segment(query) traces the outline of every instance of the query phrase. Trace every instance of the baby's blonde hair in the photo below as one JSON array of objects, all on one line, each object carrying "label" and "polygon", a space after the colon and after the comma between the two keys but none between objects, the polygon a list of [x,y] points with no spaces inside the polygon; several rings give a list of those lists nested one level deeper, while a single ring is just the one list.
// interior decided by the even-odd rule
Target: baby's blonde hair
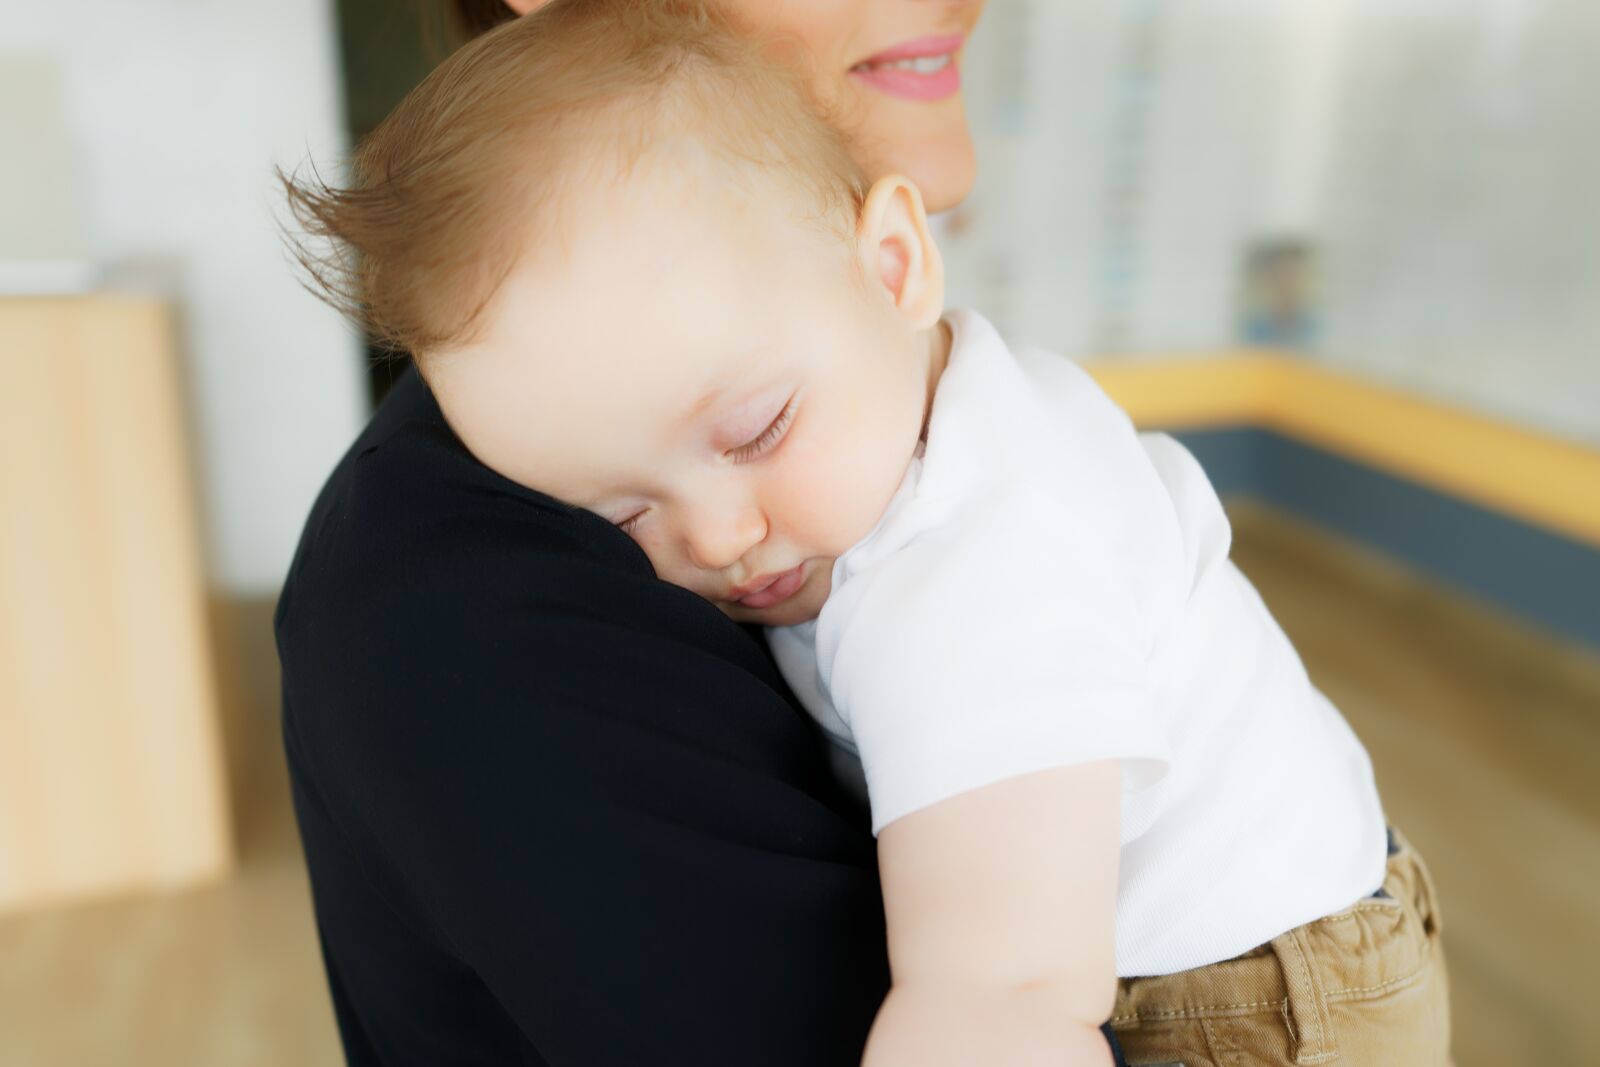
[{"label": "baby's blonde hair", "polygon": [[851,232],[869,184],[850,154],[847,137],[809,89],[808,54],[796,41],[751,33],[713,0],[558,0],[529,16],[514,20],[466,44],[429,75],[356,149],[346,187],[277,172],[302,235],[285,235],[312,292],[354,319],[379,345],[418,357],[470,341],[484,309],[516,263],[533,249],[563,239],[562,204],[606,175],[626,175],[663,137],[693,137],[735,167],[752,166],[816,211],[804,214],[844,238]]}]

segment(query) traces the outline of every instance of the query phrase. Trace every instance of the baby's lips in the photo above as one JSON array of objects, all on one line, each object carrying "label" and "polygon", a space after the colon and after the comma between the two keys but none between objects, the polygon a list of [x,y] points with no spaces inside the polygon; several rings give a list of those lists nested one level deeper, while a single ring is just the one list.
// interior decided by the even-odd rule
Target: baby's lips
[{"label": "baby's lips", "polygon": [[752,585],[751,591],[735,598],[736,602],[747,608],[758,609],[772,606],[787,599],[796,593],[804,583],[804,563],[790,570],[771,577],[764,576]]}]

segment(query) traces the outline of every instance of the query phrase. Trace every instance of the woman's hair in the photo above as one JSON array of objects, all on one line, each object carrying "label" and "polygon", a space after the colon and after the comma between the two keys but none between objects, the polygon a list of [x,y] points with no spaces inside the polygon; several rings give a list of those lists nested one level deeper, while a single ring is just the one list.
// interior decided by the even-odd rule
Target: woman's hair
[{"label": "woman's hair", "polygon": [[560,222],[565,204],[609,179],[624,177],[662,141],[692,139],[727,166],[730,183],[748,175],[787,194],[795,215],[848,238],[868,187],[844,136],[810,93],[803,50],[792,41],[750,34],[713,0],[558,0],[526,17],[511,20],[459,49],[425,79],[355,149],[347,186],[277,172],[303,236],[284,234],[312,292],[355,320],[378,345],[424,358],[434,350],[471,341],[483,310],[520,258],[568,237]]}]

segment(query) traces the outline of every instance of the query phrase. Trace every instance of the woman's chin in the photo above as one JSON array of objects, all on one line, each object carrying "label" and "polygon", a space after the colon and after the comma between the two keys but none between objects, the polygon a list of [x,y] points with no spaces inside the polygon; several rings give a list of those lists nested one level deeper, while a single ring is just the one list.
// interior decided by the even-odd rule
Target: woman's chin
[{"label": "woman's chin", "polygon": [[945,162],[923,188],[924,208],[929,214],[942,212],[955,208],[970,194],[976,179],[976,160],[967,141],[966,151],[953,150]]},{"label": "woman's chin", "polygon": [[969,194],[976,180],[977,164],[973,144],[963,120],[955,129],[937,131],[917,140],[886,146],[878,162],[876,177],[891,173],[902,173],[916,183],[922,196],[925,210],[931,213],[946,211],[959,205]]}]

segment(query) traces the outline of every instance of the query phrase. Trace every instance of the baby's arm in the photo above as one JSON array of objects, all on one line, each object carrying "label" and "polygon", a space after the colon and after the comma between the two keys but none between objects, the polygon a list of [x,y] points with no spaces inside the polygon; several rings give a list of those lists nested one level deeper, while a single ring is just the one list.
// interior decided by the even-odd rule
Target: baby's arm
[{"label": "baby's arm", "polygon": [[882,829],[878,849],[893,983],[868,1039],[862,1067],[969,1067],[977,1063],[999,1067],[1101,1067],[1113,1061],[1099,1026],[1110,1015],[1115,989],[1114,941],[1121,779],[1118,761],[1108,760],[1033,773],[960,794],[898,819]]}]

